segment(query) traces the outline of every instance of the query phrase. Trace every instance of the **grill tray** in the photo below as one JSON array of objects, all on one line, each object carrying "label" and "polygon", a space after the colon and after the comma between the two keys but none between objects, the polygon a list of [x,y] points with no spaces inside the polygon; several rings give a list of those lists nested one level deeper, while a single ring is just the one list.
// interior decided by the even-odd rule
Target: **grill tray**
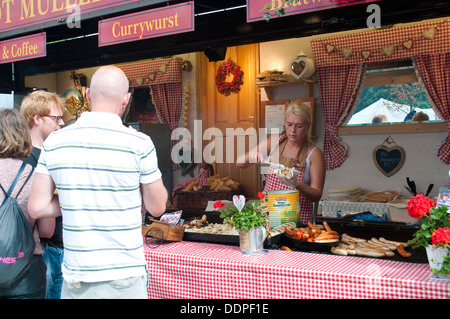
[{"label": "grill tray", "polygon": [[[413,254],[410,258],[405,258],[401,256],[395,251],[395,256],[391,257],[383,257],[382,259],[404,262],[413,263],[428,263],[425,247],[420,247],[416,248],[406,247],[405,251],[407,251]],[[283,236],[285,237],[280,241],[276,247],[271,247],[274,249],[278,249],[282,246],[286,246],[290,248],[294,251],[298,251],[315,253],[326,254],[332,254],[330,251],[331,247],[329,245],[328,247],[318,246],[316,250],[314,247],[297,245],[293,244],[292,241],[289,241],[287,236]],[[356,256],[348,255],[348,257],[363,258],[373,258],[369,257],[354,255]]]}]

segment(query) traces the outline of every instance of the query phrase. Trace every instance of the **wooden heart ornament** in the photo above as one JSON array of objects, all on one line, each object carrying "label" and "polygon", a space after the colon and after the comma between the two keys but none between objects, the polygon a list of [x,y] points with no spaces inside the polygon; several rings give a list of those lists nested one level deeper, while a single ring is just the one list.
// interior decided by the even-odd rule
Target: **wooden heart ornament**
[{"label": "wooden heart ornament", "polygon": [[245,197],[242,195],[234,195],[233,198],[233,203],[240,212],[245,205]]},{"label": "wooden heart ornament", "polygon": [[375,165],[379,171],[385,175],[385,176],[389,177],[393,175],[400,170],[404,163],[405,159],[405,152],[403,148],[399,146],[388,147],[383,145],[378,145],[373,152],[373,158]]},{"label": "wooden heart ornament", "polygon": [[305,53],[302,50],[298,55],[296,59],[292,60],[289,65],[289,70],[293,77],[298,80],[301,79],[307,79],[311,77],[314,73],[315,71],[315,64],[313,59],[307,58]]}]

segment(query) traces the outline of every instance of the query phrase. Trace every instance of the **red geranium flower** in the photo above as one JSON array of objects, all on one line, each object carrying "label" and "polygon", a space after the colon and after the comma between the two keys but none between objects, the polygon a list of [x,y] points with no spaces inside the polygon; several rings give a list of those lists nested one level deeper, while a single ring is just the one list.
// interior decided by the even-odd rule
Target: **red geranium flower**
[{"label": "red geranium flower", "polygon": [[445,228],[434,229],[432,234],[431,237],[432,241],[432,245],[443,244],[450,244],[450,228],[448,227],[443,227]]},{"label": "red geranium flower", "polygon": [[413,197],[408,201],[407,210],[410,216],[414,218],[419,218],[424,216],[428,214],[431,207],[435,207],[436,206],[436,202],[427,197],[424,196],[420,194],[418,194],[414,197]]},{"label": "red geranium flower", "polygon": [[265,194],[261,192],[258,192],[257,197],[260,199],[264,199],[265,198]]},{"label": "red geranium flower", "polygon": [[224,206],[225,204],[220,200],[218,201],[216,201],[213,205],[214,209],[217,209]]}]

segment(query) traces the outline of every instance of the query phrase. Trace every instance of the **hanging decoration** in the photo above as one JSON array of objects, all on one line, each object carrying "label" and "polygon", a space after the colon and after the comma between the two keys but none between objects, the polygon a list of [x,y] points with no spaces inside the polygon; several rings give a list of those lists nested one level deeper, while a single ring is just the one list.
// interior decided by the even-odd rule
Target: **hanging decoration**
[{"label": "hanging decoration", "polygon": [[[224,94],[226,97],[232,93],[238,93],[240,90],[244,82],[243,81],[244,72],[241,69],[239,65],[238,65],[230,59],[222,63],[219,67],[216,74],[216,78],[215,78],[219,93]],[[227,81],[227,77],[230,75],[234,76],[231,81]]]},{"label": "hanging decoration", "polygon": [[151,72],[146,73],[142,71],[139,77],[135,77],[129,78],[130,85],[131,87],[142,86],[147,86],[154,83],[155,80],[161,76],[159,75],[164,75],[168,72],[169,66],[172,62],[173,58],[166,58],[168,59],[164,59],[150,60],[150,62],[154,62],[155,64],[159,62],[164,62],[160,66],[156,68],[152,68]]},{"label": "hanging decoration", "polygon": [[182,114],[183,112],[182,122],[182,126],[187,129],[188,128],[189,112],[189,106],[190,108],[189,99],[189,92],[190,88],[189,85],[185,85],[184,87],[183,100],[183,109]]},{"label": "hanging decoration", "polygon": [[184,60],[181,66],[181,70],[184,71],[190,72],[191,71],[193,67],[191,62],[189,60],[185,60],[185,62]]},{"label": "hanging decoration", "polygon": [[83,77],[83,82],[87,82],[85,80],[86,77],[82,74],[76,74],[75,71],[72,71],[70,77],[74,84],[74,88],[70,88],[64,93],[65,103],[65,108],[68,113],[75,116],[75,120],[71,120],[66,124],[71,124],[79,118],[83,112],[87,111],[91,111],[91,106],[89,102],[86,97],[86,86],[81,84]]},{"label": "hanging decoration", "polygon": [[[379,145],[374,149],[373,154],[373,158],[375,165],[379,171],[387,177],[389,177],[393,175],[400,170],[404,163],[405,159],[405,152],[403,148],[395,143],[391,136],[388,136],[381,145]],[[384,144],[395,144],[395,146],[387,146]]]},{"label": "hanging decoration", "polygon": [[[389,57],[394,54],[396,50],[404,49],[405,50],[410,50],[413,46],[415,42],[422,38],[429,40],[434,40],[438,31],[440,26],[447,21],[444,21],[438,25],[433,26],[429,28],[423,32],[419,35],[413,38],[408,38],[398,43],[391,43],[384,45],[379,48],[379,52],[383,55]],[[319,40],[324,46],[327,53],[331,55],[332,54],[339,54],[346,59],[348,59],[353,56],[361,56],[367,60],[375,51],[366,49],[357,50],[351,47],[345,47],[339,48],[329,43]]]}]

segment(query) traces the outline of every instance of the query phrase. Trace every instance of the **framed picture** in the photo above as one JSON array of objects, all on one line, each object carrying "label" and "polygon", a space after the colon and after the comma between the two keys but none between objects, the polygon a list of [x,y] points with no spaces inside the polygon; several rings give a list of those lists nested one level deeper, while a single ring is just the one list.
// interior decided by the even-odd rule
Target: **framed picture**
[{"label": "framed picture", "polygon": [[312,116],[311,119],[310,137],[313,138],[312,131],[313,133],[314,119],[314,97],[309,97],[305,98],[302,98],[294,99],[290,102],[300,102],[305,104],[309,106],[310,107]]},{"label": "framed picture", "polygon": [[269,135],[270,135],[271,129],[279,129],[279,134],[284,131],[285,111],[289,103],[289,100],[278,100],[274,101],[261,101],[262,108],[261,117],[261,128],[266,128]]}]

